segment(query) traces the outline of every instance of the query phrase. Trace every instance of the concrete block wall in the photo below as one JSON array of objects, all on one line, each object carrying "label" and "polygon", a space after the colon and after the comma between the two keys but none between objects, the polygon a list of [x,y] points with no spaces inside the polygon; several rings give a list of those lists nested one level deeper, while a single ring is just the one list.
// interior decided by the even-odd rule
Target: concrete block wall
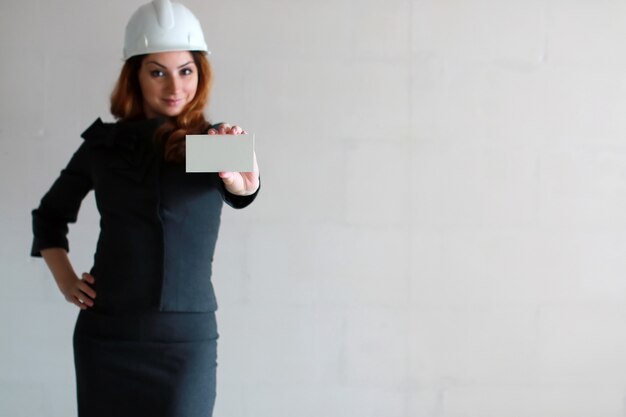
[{"label": "concrete block wall", "polygon": [[[235,122],[255,132],[264,188],[256,204],[243,211],[225,210],[213,276],[220,302],[219,384],[216,417],[616,417],[626,415],[626,280],[626,75],[626,3],[615,0],[465,0],[204,1],[186,0],[204,25],[217,78],[208,115],[215,121]],[[0,292],[0,416],[75,416],[71,337],[77,310],[63,300],[42,261],[29,258],[30,212],[80,142],[79,135],[98,115],[110,120],[107,99],[120,67],[124,24],[141,1],[30,1],[0,3],[0,185],[2,192],[0,254],[2,285]],[[72,258],[78,270],[88,270],[96,239],[98,215],[89,196],[71,233]]]}]

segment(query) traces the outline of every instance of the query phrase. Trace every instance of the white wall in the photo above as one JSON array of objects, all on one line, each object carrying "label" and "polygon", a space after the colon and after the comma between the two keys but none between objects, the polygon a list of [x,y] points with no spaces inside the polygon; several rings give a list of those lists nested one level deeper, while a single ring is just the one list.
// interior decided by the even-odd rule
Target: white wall
[{"label": "white wall", "polygon": [[[609,417],[626,415],[626,233],[626,2],[614,0],[322,0],[184,1],[203,22],[217,76],[210,112],[213,121],[234,121],[256,133],[264,190],[255,204],[244,211],[225,210],[214,277],[220,304],[219,384],[216,417]],[[80,142],[79,134],[99,115],[109,119],[107,99],[119,69],[124,24],[141,1],[0,1],[0,165],[1,209],[0,269],[0,416],[75,416],[71,337],[77,310],[62,299],[42,261],[29,258],[31,211]],[[71,232],[72,258],[80,271],[88,269],[97,233],[97,214],[90,196]]]}]

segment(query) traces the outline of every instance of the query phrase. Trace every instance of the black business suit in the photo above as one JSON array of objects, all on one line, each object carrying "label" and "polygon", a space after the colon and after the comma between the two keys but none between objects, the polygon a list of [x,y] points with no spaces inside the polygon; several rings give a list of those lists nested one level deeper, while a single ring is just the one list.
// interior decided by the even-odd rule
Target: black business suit
[{"label": "black business suit", "polygon": [[74,336],[79,416],[141,416],[210,417],[215,393],[215,363],[217,332],[214,313],[217,307],[211,280],[211,265],[218,232],[223,201],[235,208],[246,207],[257,195],[242,197],[228,193],[217,173],[185,174],[183,164],[166,163],[153,139],[155,130],[163,120],[152,119],[129,122],[104,123],[99,119],[81,135],[85,140],[33,213],[34,240],[31,254],[39,257],[42,249],[56,247],[68,249],[67,224],[75,221],[81,201],[92,188],[101,217],[99,237],[91,273],[96,279],[93,287],[97,294],[93,307],[79,313]]}]

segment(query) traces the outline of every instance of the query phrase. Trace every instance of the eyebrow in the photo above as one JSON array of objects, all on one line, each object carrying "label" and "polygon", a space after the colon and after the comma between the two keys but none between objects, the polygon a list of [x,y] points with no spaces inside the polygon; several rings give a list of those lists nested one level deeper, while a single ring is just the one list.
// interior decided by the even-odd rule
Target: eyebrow
[{"label": "eyebrow", "polygon": [[[148,63],[156,64],[157,65],[165,69],[167,69],[167,67],[155,61],[149,61]],[[178,67],[178,69],[182,68],[192,63],[194,63],[194,61],[190,61]]]}]

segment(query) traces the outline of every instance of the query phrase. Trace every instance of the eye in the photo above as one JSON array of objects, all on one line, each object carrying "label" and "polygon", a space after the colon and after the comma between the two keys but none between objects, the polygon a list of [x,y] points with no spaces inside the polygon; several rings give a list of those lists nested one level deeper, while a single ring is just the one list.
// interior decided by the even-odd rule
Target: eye
[{"label": "eye", "polygon": [[152,70],[150,73],[151,76],[155,78],[160,77],[162,77],[166,74],[161,70]]},{"label": "eye", "polygon": [[191,68],[183,68],[180,72],[180,74],[185,76],[190,75],[194,72],[193,71]]}]

